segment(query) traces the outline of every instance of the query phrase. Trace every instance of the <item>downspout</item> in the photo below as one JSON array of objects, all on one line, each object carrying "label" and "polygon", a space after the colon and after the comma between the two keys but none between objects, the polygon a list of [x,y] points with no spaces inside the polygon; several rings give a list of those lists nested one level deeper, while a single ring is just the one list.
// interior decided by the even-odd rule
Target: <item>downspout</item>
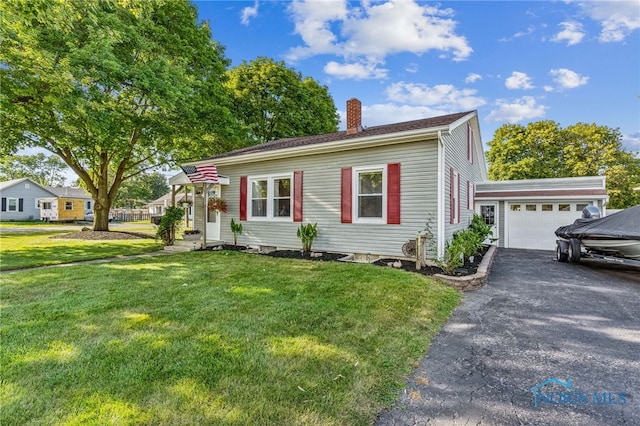
[{"label": "downspout", "polygon": [[437,204],[437,258],[442,258],[444,254],[445,240],[445,208],[444,210],[445,202],[444,198],[445,196],[445,187],[444,189],[445,181],[444,177],[445,167],[445,147],[442,138],[442,132],[438,129],[438,174],[437,183],[438,187]]}]

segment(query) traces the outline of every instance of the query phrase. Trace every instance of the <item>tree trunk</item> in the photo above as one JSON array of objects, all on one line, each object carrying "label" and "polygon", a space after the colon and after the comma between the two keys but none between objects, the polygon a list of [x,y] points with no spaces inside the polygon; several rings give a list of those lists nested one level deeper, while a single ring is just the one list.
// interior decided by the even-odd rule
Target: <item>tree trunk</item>
[{"label": "tree trunk", "polygon": [[93,231],[109,231],[109,208],[98,208],[99,204],[96,201],[96,207],[94,210],[94,222]]}]

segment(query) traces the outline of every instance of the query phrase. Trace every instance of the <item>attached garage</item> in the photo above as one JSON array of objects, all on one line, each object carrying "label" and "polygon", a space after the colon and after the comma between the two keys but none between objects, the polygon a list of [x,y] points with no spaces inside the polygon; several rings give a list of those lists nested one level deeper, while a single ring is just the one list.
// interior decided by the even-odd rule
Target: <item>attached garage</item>
[{"label": "attached garage", "polygon": [[476,211],[484,217],[486,223],[494,225],[494,236],[498,239],[497,244],[501,247],[553,250],[555,246],[555,230],[560,226],[569,224],[581,216],[583,207],[594,205],[604,210],[607,198],[605,186],[605,177],[592,177],[485,182],[476,184]]}]

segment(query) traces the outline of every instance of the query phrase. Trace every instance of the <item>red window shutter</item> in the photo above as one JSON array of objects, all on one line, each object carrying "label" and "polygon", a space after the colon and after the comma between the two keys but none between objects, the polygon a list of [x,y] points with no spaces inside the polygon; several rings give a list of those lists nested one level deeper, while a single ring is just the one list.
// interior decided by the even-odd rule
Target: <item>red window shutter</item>
[{"label": "red window shutter", "polygon": [[293,180],[294,191],[293,196],[293,222],[303,222],[303,171],[294,171]]},{"label": "red window shutter", "polygon": [[455,217],[454,211],[455,207],[454,200],[454,173],[453,168],[450,168],[450,220],[450,224],[454,224],[454,215]]},{"label": "red window shutter", "polygon": [[342,168],[341,173],[341,223],[352,223],[352,167]]},{"label": "red window shutter", "polygon": [[458,174],[457,185],[457,190],[456,209],[457,207],[456,223],[460,223],[461,213],[461,204],[460,200],[461,196],[460,183],[461,180],[459,175]]},{"label": "red window shutter", "polygon": [[240,221],[247,221],[247,176],[241,176],[240,181]]},{"label": "red window shutter", "polygon": [[389,163],[387,167],[387,224],[400,224],[400,163]]}]

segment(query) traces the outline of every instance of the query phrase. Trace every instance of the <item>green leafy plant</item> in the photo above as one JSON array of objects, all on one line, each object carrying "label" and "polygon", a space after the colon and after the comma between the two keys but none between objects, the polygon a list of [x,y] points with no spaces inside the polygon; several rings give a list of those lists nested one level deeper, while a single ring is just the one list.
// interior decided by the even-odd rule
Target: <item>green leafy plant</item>
[{"label": "green leafy plant", "polygon": [[308,225],[301,224],[297,231],[297,236],[302,242],[304,252],[310,252],[314,240],[317,236],[317,223],[313,224],[306,224]]},{"label": "green leafy plant", "polygon": [[234,246],[237,246],[237,242],[238,236],[242,234],[243,230],[243,225],[240,223],[236,223],[234,219],[232,217],[230,225],[231,229],[231,230],[234,236]]},{"label": "green leafy plant", "polygon": [[173,206],[169,206],[166,210],[163,216],[161,217],[156,234],[156,238],[161,238],[165,245],[173,245],[175,241],[176,228],[180,225],[184,212],[184,208]]},{"label": "green leafy plant", "polygon": [[460,238],[456,238],[457,233],[454,233],[454,237],[449,241],[446,241],[443,257],[434,259],[435,264],[443,270],[444,274],[449,275],[453,275],[455,269],[464,265],[464,249],[462,244]]},{"label": "green leafy plant", "polygon": [[[445,248],[443,257],[434,259],[435,264],[442,269],[445,274],[452,275],[456,269],[464,265],[464,261],[472,256],[479,254],[482,250],[484,243],[492,234],[491,226],[484,223],[483,218],[479,215],[474,215],[469,228],[454,233],[453,238],[445,243]],[[495,239],[490,239],[490,241],[495,241]]]}]

